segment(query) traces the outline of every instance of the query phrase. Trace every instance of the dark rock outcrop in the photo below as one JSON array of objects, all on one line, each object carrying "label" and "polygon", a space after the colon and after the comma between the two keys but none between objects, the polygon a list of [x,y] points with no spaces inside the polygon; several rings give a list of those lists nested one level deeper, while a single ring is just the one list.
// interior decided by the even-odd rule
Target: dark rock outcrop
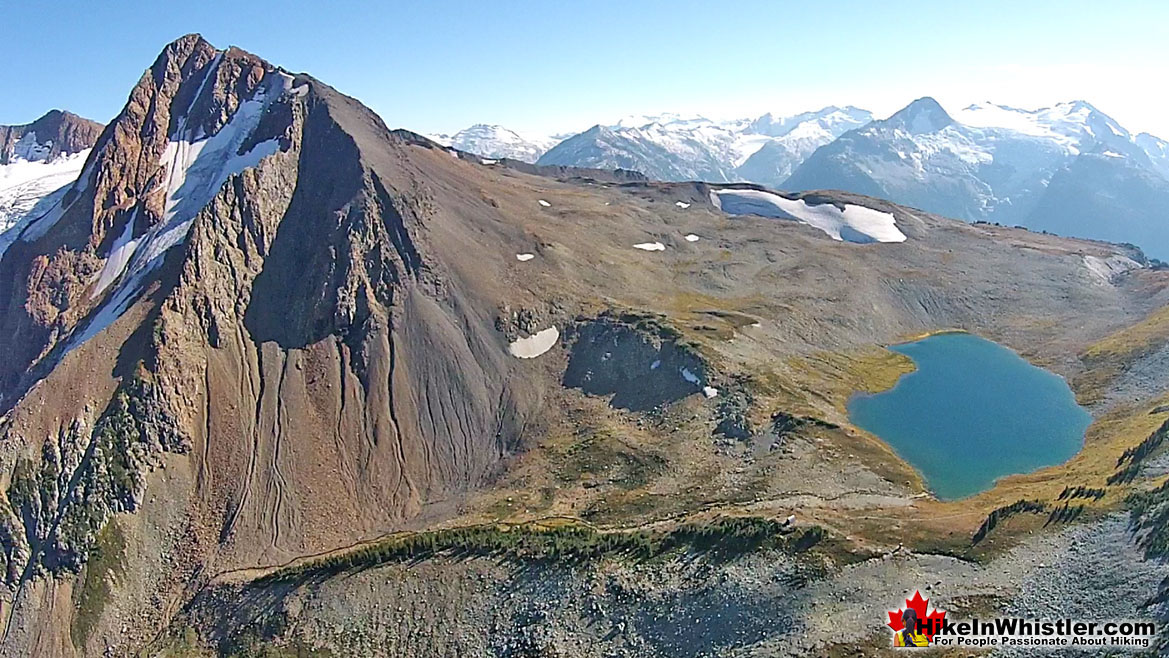
[{"label": "dark rock outcrop", "polygon": [[651,316],[606,312],[594,319],[583,320],[574,327],[569,337],[572,344],[568,366],[563,377],[563,384],[592,395],[611,396],[610,405],[617,408],[639,411],[647,411],[701,392],[707,380],[706,365],[695,350],[679,342],[680,334]]}]

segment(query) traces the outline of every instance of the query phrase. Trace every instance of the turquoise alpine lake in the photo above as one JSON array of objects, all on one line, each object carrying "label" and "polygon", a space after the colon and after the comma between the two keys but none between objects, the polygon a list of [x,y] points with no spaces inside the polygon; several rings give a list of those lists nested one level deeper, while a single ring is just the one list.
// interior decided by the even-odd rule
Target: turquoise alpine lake
[{"label": "turquoise alpine lake", "polygon": [[932,491],[943,501],[961,498],[989,489],[997,478],[1066,462],[1080,450],[1092,416],[1077,404],[1065,379],[1031,364],[1012,351],[989,340],[967,333],[946,333],[888,348],[914,360],[917,370],[902,377],[892,389],[876,394],[855,394],[849,402],[848,411],[853,424],[881,438],[922,474]]}]

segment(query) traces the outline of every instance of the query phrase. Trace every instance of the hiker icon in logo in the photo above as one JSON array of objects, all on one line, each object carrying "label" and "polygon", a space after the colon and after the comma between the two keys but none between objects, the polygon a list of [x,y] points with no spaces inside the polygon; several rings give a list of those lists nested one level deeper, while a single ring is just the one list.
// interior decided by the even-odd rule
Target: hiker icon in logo
[{"label": "hiker icon in logo", "polygon": [[929,640],[924,633],[918,632],[919,628],[919,622],[916,611],[912,608],[906,608],[902,614],[903,629],[895,633],[894,642],[894,647],[919,646],[929,646]]},{"label": "hiker icon in logo", "polygon": [[895,632],[893,643],[893,647],[922,647],[929,646],[945,617],[945,612],[935,608],[931,613],[928,609],[929,600],[921,597],[920,592],[915,591],[914,597],[906,600],[906,609],[888,612],[889,619],[887,626]]}]

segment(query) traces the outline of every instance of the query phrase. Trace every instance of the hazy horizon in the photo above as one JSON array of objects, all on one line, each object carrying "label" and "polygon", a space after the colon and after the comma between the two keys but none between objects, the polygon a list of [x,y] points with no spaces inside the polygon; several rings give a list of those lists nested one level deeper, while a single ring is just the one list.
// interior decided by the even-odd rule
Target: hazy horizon
[{"label": "hazy horizon", "polygon": [[1085,99],[1132,131],[1169,137],[1169,91],[1154,83],[1169,62],[1163,45],[1169,35],[1169,7],[1153,3],[1113,3],[1106,12],[1071,5],[1022,7],[1003,2],[941,7],[916,1],[878,7],[846,1],[827,10],[813,3],[750,3],[716,13],[700,3],[596,3],[587,7],[520,2],[499,6],[454,3],[368,7],[350,1],[292,11],[285,4],[208,2],[174,7],[122,1],[99,9],[71,0],[51,7],[30,3],[9,7],[9,25],[20,25],[0,42],[0,88],[8,90],[0,124],[26,123],[57,107],[106,123],[122,108],[128,92],[165,44],[188,32],[199,32],[218,47],[239,46],[291,71],[306,72],[369,105],[391,125],[429,134],[455,132],[475,123],[499,124],[528,137],[574,132],[631,115],[683,114],[722,120],[772,114],[786,116],[831,105],[855,105],[883,119],[918,97],[932,96],[951,113],[977,101],[1033,109]]}]

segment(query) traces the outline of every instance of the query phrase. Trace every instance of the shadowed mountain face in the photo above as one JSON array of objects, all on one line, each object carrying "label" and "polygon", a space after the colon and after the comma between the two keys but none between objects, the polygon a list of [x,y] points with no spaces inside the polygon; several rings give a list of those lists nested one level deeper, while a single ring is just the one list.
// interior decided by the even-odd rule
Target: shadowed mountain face
[{"label": "shadowed mountain face", "polygon": [[[490,504],[493,519],[512,512],[511,499],[482,502],[507,477],[542,477],[513,467],[552,439],[585,445],[553,454],[607,498],[626,480],[601,481],[587,446],[626,446],[626,436],[655,443],[663,457],[622,461],[632,478],[677,477],[684,486],[625,503],[743,500],[744,486],[767,493],[818,489],[820,477],[738,473],[743,465],[712,447],[712,431],[750,441],[753,420],[797,404],[800,414],[843,422],[829,398],[804,380],[879,342],[938,327],[969,327],[1077,371],[1077,351],[1167,302],[1167,281],[1127,249],[951,220],[854,194],[819,193],[773,200],[793,211],[769,217],[726,213],[713,202],[726,186],[653,183],[635,174],[481,161],[404,131],[391,131],[367,107],[306,75],[293,75],[251,54],[188,35],[167,46],[96,141],[79,176],[16,228],[0,257],[0,334],[6,341],[0,372],[0,459],[7,504],[0,507],[0,562],[8,623],[2,650],[12,655],[67,656],[146,651],[188,624],[231,636],[239,620],[187,606],[200,591],[283,564],[399,531],[456,522]],[[855,460],[847,472],[832,465],[831,477],[889,497],[908,496],[906,469],[870,470]],[[902,241],[859,244],[837,237],[849,222],[896,232]],[[561,505],[563,492],[586,496],[578,476],[524,489]],[[240,616],[280,603],[263,597],[240,601]]]}]

